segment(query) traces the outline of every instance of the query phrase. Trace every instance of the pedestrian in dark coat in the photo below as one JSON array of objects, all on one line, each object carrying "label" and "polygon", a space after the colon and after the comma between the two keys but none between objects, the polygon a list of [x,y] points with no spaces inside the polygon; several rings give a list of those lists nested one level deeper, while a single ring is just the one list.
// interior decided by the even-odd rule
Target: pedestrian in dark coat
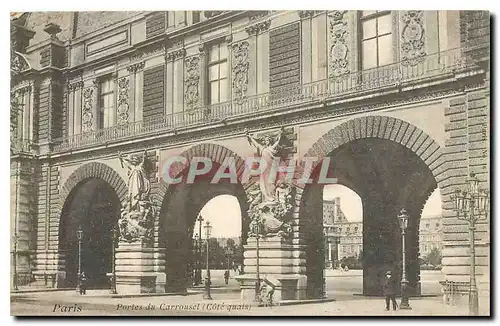
[{"label": "pedestrian in dark coat", "polygon": [[87,285],[87,281],[88,281],[87,277],[84,272],[82,272],[80,278],[80,293],[81,295],[85,295],[86,293]]},{"label": "pedestrian in dark coat", "polygon": [[225,285],[226,284],[227,286],[229,278],[230,274],[229,270],[226,270],[224,274]]},{"label": "pedestrian in dark coat", "polygon": [[389,309],[390,305],[390,301],[392,301],[393,310],[397,310],[397,303],[395,298],[396,294],[396,285],[395,280],[392,276],[392,275],[391,271],[387,271],[386,274],[386,278],[384,279],[384,283],[383,290],[385,298],[386,306],[386,310],[391,310]]}]

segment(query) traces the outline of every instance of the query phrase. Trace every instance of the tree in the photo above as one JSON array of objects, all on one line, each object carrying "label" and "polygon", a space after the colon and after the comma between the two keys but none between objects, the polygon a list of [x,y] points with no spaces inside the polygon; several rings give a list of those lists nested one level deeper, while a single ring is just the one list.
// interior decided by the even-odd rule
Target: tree
[{"label": "tree", "polygon": [[431,265],[434,267],[435,267],[441,264],[442,257],[441,252],[439,248],[433,248],[426,257],[425,259],[426,263]]}]

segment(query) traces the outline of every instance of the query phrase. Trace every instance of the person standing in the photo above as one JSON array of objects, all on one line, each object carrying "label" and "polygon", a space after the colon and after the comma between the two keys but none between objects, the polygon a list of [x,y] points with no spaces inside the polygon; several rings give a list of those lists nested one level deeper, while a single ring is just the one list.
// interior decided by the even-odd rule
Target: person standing
[{"label": "person standing", "polygon": [[386,277],[384,281],[384,285],[383,290],[385,297],[386,306],[386,310],[390,310],[390,302],[392,301],[393,310],[397,310],[397,304],[395,296],[396,294],[396,284],[391,272],[392,271],[387,271],[386,273]]},{"label": "person standing", "polygon": [[226,270],[224,274],[224,278],[226,286],[228,283],[229,277],[230,275],[229,270]]},{"label": "person standing", "polygon": [[87,283],[87,277],[84,272],[82,272],[80,278],[80,294],[82,295],[86,295]]}]

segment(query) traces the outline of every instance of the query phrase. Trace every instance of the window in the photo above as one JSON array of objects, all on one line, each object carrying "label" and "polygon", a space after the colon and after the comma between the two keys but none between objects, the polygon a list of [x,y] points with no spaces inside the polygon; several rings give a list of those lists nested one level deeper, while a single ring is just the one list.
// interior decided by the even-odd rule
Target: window
[{"label": "window", "polygon": [[200,11],[193,11],[192,14],[192,18],[193,24],[198,23],[200,20]]},{"label": "window", "polygon": [[112,76],[100,79],[99,98],[98,126],[99,130],[113,126],[114,104],[114,82]]},{"label": "window", "polygon": [[227,60],[228,54],[228,49],[226,43],[220,43],[210,46],[208,53],[208,102],[210,105],[224,102],[228,100],[228,64]]},{"label": "window", "polygon": [[361,33],[361,49],[362,53],[361,58],[361,63],[364,70],[389,64],[394,62],[392,40],[392,26],[391,11],[362,11],[360,19]]}]

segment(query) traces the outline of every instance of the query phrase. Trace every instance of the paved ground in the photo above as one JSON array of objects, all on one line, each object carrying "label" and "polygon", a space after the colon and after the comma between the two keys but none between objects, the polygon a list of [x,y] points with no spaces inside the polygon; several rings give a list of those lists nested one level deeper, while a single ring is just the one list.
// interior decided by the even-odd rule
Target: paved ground
[{"label": "paved ground", "polygon": [[[245,303],[240,300],[238,283],[231,277],[229,284],[225,286],[221,272],[216,271],[212,273],[213,278],[212,301],[203,300],[200,289],[194,289],[186,296],[147,296],[123,298],[110,298],[107,290],[95,290],[89,291],[87,296],[80,296],[74,290],[68,291],[53,291],[16,293],[11,296],[11,315],[20,315],[155,315],[175,316],[186,315],[192,316],[203,315],[245,315],[250,316],[267,315],[288,316],[292,315],[365,316],[438,315],[467,315],[467,309],[459,306],[448,306],[443,304],[440,297],[411,298],[412,310],[385,311],[385,304],[382,298],[371,298],[355,295],[361,293],[362,286],[361,281],[362,274],[358,271],[350,271],[346,273],[342,273],[335,271],[327,271],[327,278],[328,296],[335,298],[334,302],[317,303],[274,307],[256,307],[250,303]],[[439,273],[432,272],[422,274],[422,287],[424,294],[439,294]],[[480,306],[482,314],[488,314],[487,309],[484,304]]]}]

